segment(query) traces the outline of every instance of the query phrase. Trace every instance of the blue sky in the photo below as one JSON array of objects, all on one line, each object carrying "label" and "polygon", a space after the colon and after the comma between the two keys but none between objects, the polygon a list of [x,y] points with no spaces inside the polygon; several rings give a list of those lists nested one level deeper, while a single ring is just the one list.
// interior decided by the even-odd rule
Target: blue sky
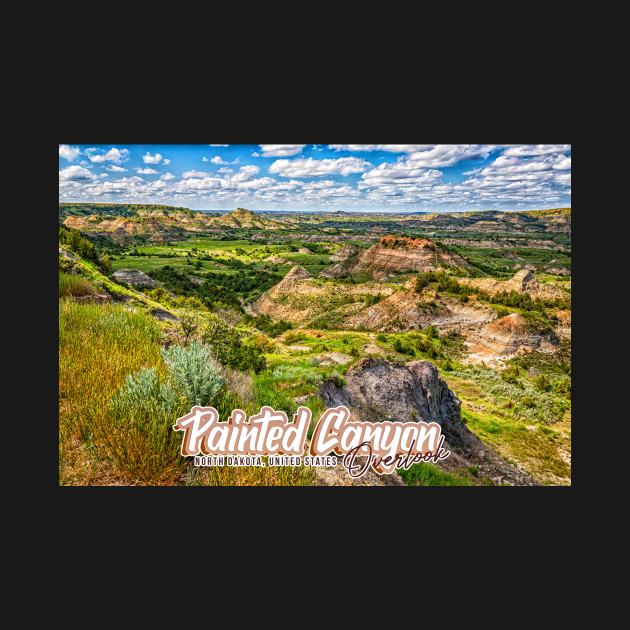
[{"label": "blue sky", "polygon": [[246,207],[253,210],[438,211],[458,211],[488,209],[519,210],[571,206],[571,145],[438,145],[312,145],[159,145],[85,145],[63,144],[59,146],[59,201],[131,203],[152,203],[213,210]]}]

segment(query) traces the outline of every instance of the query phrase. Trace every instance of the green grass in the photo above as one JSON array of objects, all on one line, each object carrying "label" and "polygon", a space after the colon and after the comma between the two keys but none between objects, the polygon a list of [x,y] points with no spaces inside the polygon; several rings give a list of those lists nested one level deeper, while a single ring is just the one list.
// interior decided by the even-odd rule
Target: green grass
[{"label": "green grass", "polygon": [[[571,471],[570,465],[565,461],[561,454],[563,450],[570,451],[570,435],[565,426],[551,428],[541,424],[526,425],[502,416],[497,413],[487,413],[477,410],[462,409],[462,415],[469,428],[485,442],[496,449],[509,460],[518,462],[527,470],[542,482],[551,484],[566,483],[570,479]],[[568,425],[570,421],[567,417],[562,425]]]},{"label": "green grass", "polygon": [[474,485],[471,480],[464,476],[444,471],[431,463],[421,462],[411,466],[407,469],[401,468],[397,470],[398,474],[402,477],[406,485],[411,486],[469,486]]}]

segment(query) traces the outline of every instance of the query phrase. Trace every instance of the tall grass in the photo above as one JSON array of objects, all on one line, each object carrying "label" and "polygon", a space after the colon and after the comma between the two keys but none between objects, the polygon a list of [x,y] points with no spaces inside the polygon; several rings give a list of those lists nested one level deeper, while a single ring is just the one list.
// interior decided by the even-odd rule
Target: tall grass
[{"label": "tall grass", "polygon": [[82,276],[78,275],[59,272],[59,297],[77,297],[96,294],[98,292],[91,282]]},{"label": "tall grass", "polygon": [[112,482],[119,483],[124,475],[124,482],[137,482],[136,475],[129,475],[112,465],[112,449],[127,437],[118,431],[108,432],[110,421],[109,401],[123,383],[128,374],[144,367],[161,368],[159,340],[160,334],[156,324],[150,318],[126,309],[120,305],[83,304],[62,300],[59,306],[59,349],[60,483],[86,485]]}]

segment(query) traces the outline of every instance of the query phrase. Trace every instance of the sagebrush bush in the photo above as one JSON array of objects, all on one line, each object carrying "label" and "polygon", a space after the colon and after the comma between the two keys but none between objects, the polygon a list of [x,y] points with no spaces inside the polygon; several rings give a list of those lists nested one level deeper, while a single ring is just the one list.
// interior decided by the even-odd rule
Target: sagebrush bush
[{"label": "sagebrush bush", "polygon": [[311,369],[298,366],[284,365],[277,367],[272,374],[272,378],[281,381],[300,381],[315,385],[321,384],[323,381],[323,377],[321,373]]},{"label": "sagebrush bush", "polygon": [[162,357],[169,370],[175,389],[183,395],[189,405],[207,405],[226,381],[220,374],[220,367],[213,357],[212,350],[208,345],[193,341],[188,347],[174,346],[162,349]]},{"label": "sagebrush bush", "polygon": [[[156,368],[146,368],[127,376],[119,391],[112,399],[110,405],[110,414],[112,425],[118,433],[125,437],[112,447],[114,457],[119,467],[135,474],[139,480],[177,480],[183,473],[187,461],[180,457],[181,436],[171,429],[175,419],[189,411],[193,405],[210,405],[226,381],[220,374],[220,368],[211,355],[210,348],[194,341],[189,347],[174,346],[160,351],[167,370],[164,378],[160,379]],[[226,407],[235,402],[226,391],[221,407]]]},{"label": "sagebrush bush", "polygon": [[182,398],[178,394],[173,384],[169,382],[163,383],[159,380],[156,368],[144,368],[138,372],[128,375],[116,396],[112,400],[112,408],[120,417],[135,418],[139,413],[155,418],[166,416],[172,418],[182,404]]}]

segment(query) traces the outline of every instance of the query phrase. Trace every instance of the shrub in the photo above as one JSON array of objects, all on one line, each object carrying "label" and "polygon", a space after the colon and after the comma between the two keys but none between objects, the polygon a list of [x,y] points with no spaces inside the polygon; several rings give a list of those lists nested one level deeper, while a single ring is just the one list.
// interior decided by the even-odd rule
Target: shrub
[{"label": "shrub", "polygon": [[255,340],[246,340],[238,333],[236,329],[215,315],[208,315],[202,339],[211,346],[212,352],[221,364],[244,371],[252,370],[257,374],[266,368],[266,361],[260,349],[256,344]]},{"label": "shrub", "polygon": [[501,377],[505,382],[515,384],[519,383],[519,377],[520,371],[517,365],[510,365],[504,369],[501,373]]},{"label": "shrub", "polygon": [[169,370],[170,375],[173,380],[173,385],[180,395],[185,397],[187,406],[198,405],[205,405],[209,403],[225,382],[220,373],[220,369],[213,358],[211,348],[206,345],[197,342],[193,342],[186,348],[177,345],[162,349],[162,357]]},{"label": "shrub", "polygon": [[193,312],[185,312],[180,317],[180,322],[179,322],[183,338],[183,343],[187,344],[191,336],[195,334],[199,328],[200,324],[199,316]]},{"label": "shrub", "polygon": [[416,277],[414,288],[416,292],[420,292],[432,282],[436,280],[436,274],[432,272],[426,272],[422,273],[419,273]]},{"label": "shrub", "polygon": [[130,425],[139,421],[146,427],[150,424],[159,433],[161,421],[166,426],[172,423],[175,418],[179,407],[183,407],[181,399],[172,383],[161,383],[156,368],[146,368],[128,375],[118,393],[112,398],[111,407],[115,415]]},{"label": "shrub", "polygon": [[431,325],[428,325],[424,330],[425,333],[429,338],[434,339],[439,339],[440,335],[438,330],[435,326]]},{"label": "shrub", "polygon": [[536,376],[533,380],[534,387],[539,391],[543,392],[547,392],[551,390],[551,383],[548,377],[544,373]]},{"label": "shrub", "polygon": [[553,392],[559,395],[569,399],[571,398],[571,379],[567,377],[556,379],[553,383],[551,388]]}]

